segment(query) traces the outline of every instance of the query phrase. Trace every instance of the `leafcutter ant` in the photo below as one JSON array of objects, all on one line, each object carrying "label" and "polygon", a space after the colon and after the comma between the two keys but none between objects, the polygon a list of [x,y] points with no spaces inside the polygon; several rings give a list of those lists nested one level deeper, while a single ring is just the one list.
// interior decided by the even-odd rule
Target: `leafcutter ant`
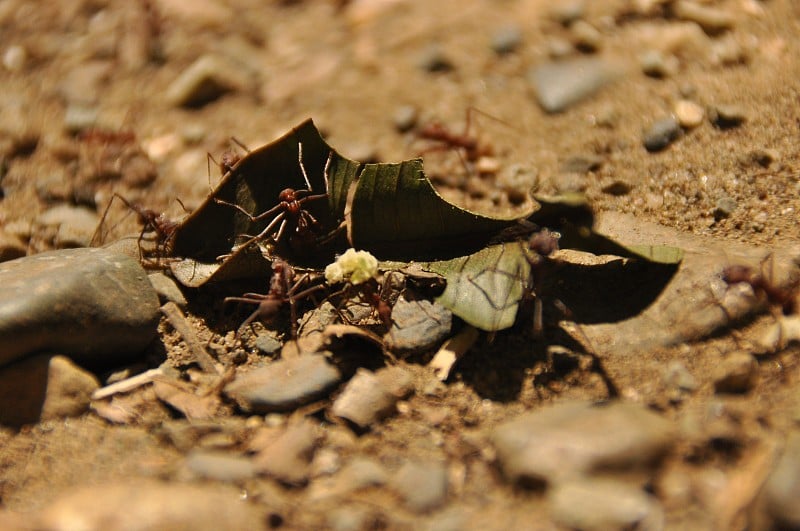
[{"label": "leafcutter ant", "polygon": [[326,191],[318,194],[314,193],[303,162],[302,144],[298,142],[298,157],[300,169],[306,185],[305,189],[286,188],[279,193],[277,205],[258,215],[252,215],[237,204],[230,203],[219,199],[214,199],[218,203],[233,207],[248,217],[251,222],[258,222],[273,217],[267,226],[257,235],[245,242],[244,246],[248,246],[252,243],[265,240],[275,234],[272,240],[278,244],[287,244],[292,249],[305,251],[315,244],[317,237],[316,229],[319,224],[317,220],[304,206],[307,202],[328,198],[328,173],[333,156],[332,151],[328,157],[323,172]]},{"label": "leafcutter ant", "polygon": [[292,336],[296,336],[297,326],[297,316],[296,303],[302,298],[325,287],[321,285],[313,286],[302,291],[296,291],[311,277],[307,274],[303,274],[297,281],[294,280],[296,275],[294,269],[285,261],[281,259],[275,259],[272,263],[272,274],[268,294],[246,293],[238,297],[228,297],[224,299],[224,304],[235,302],[257,304],[256,310],[249,315],[237,330],[236,337],[239,337],[242,329],[257,319],[264,321],[271,321],[278,315],[282,307],[287,303],[289,304]]},{"label": "leafcutter ant", "polygon": [[[761,267],[762,271],[757,273],[752,267],[744,265],[731,265],[724,268],[722,274],[722,278],[727,284],[744,283],[749,284],[757,296],[773,307],[779,307],[784,315],[794,315],[799,312],[800,282],[796,279],[786,285],[781,286],[776,284],[772,278],[767,278],[763,271],[764,262],[762,261]],[[774,259],[770,256],[765,261]]]},{"label": "leafcutter ant", "polygon": [[[166,217],[164,213],[160,214],[150,209],[142,207],[125,199],[121,194],[114,193],[102,216],[99,224],[92,239],[92,244],[96,245],[104,239],[101,235],[101,229],[114,199],[118,198],[127,208],[136,213],[138,222],[143,226],[137,240],[140,261],[144,264],[147,262],[145,254],[155,254],[155,264],[159,266],[159,260],[171,254],[174,234],[180,223]],[[153,249],[146,252],[143,248],[143,242],[148,241],[146,237],[148,233],[152,234]],[[188,210],[179,198],[175,198],[184,210]]]}]

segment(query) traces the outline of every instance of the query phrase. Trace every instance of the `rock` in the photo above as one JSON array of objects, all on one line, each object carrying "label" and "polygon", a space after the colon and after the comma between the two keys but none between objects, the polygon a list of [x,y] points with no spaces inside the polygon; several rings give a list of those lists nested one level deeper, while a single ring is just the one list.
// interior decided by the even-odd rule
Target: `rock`
[{"label": "rock", "polygon": [[585,52],[596,52],[601,46],[603,36],[599,30],[584,20],[578,20],[570,26],[570,30],[576,48]]},{"label": "rock", "polygon": [[745,393],[755,386],[759,377],[758,364],[754,356],[745,351],[737,351],[727,355],[720,365],[715,368],[714,381],[715,389],[717,393]]},{"label": "rock", "polygon": [[735,20],[732,14],[724,10],[708,6],[701,5],[689,0],[679,0],[672,5],[672,11],[675,16],[684,20],[694,22],[701,26],[703,30],[710,34],[716,34],[733,27]]},{"label": "rock", "polygon": [[413,389],[413,382],[409,373],[403,369],[396,367],[389,369],[381,369],[376,374],[364,369],[359,369],[333,404],[331,412],[334,416],[348,420],[360,429],[365,429],[395,411],[395,404]]},{"label": "rock", "polygon": [[38,226],[55,229],[55,235],[52,242],[56,247],[61,248],[88,247],[99,223],[99,218],[95,212],[86,208],[73,206],[64,204],[53,207],[40,214],[35,221]]},{"label": "rock", "polygon": [[756,339],[757,350],[756,354],[769,354],[774,353],[785,348],[792,343],[796,342],[800,342],[800,315],[790,315],[788,316],[780,316],[760,337]]},{"label": "rock", "polygon": [[218,98],[227,92],[234,91],[246,91],[252,89],[252,83],[242,71],[223,58],[213,55],[204,55],[198,59],[178,76],[168,87],[165,94],[166,103],[174,106],[191,107],[200,107]]},{"label": "rock", "polygon": [[418,120],[418,108],[412,105],[403,105],[396,109],[393,116],[393,121],[395,129],[401,133],[406,132],[414,128]]},{"label": "rock", "polygon": [[516,482],[522,480],[538,483],[552,483],[599,469],[631,469],[646,466],[656,461],[668,450],[675,440],[675,431],[671,423],[639,405],[621,402],[596,405],[586,402],[568,402],[523,415],[496,428],[490,437],[496,449],[499,464],[508,480]]},{"label": "rock", "polygon": [[20,45],[10,45],[3,54],[2,61],[3,66],[10,72],[19,72],[24,69],[28,60],[28,54],[26,48]]},{"label": "rock", "polygon": [[422,462],[406,461],[393,477],[390,484],[393,489],[403,500],[408,509],[417,513],[421,513],[433,510],[444,504],[447,496],[448,479],[446,465],[442,462],[436,461]]},{"label": "rock", "polygon": [[673,112],[681,127],[685,129],[691,129],[700,125],[703,121],[705,117],[705,111],[703,107],[689,100],[682,99],[676,102],[673,107]]},{"label": "rock", "polygon": [[156,272],[148,275],[151,284],[158,295],[162,302],[173,302],[182,309],[186,309],[188,302],[175,281],[171,278],[160,272]]},{"label": "rock", "polygon": [[136,260],[101,249],[71,249],[43,253],[0,263],[0,366],[36,351],[46,350],[65,353],[79,363],[118,364],[143,350],[156,335],[160,315],[158,299],[141,266]]},{"label": "rock", "polygon": [[644,531],[655,531],[664,529],[664,512],[657,500],[639,489],[614,480],[604,479],[583,479],[558,485],[548,494],[548,503],[552,519],[565,528],[586,531],[605,531],[634,529]]},{"label": "rock", "polygon": [[433,73],[440,72],[447,72],[452,71],[455,67],[451,60],[447,56],[439,45],[431,45],[422,52],[418,61],[419,68],[425,71]]},{"label": "rock", "polygon": [[575,104],[593,95],[606,85],[618,77],[618,68],[600,59],[592,58],[578,58],[539,65],[529,72],[528,78],[534,89],[539,103],[546,112],[555,113],[564,111]]},{"label": "rock", "polygon": [[795,429],[788,437],[783,453],[774,466],[761,491],[759,504],[770,523],[753,529],[800,529],[800,506],[797,502],[800,497],[800,432]]},{"label": "rock", "polygon": [[63,126],[66,133],[74,135],[82,131],[87,130],[94,126],[97,122],[99,114],[98,108],[92,104],[82,103],[72,103],[67,108],[65,112]]},{"label": "rock", "polygon": [[639,57],[639,63],[643,73],[651,77],[660,78],[665,78],[674,75],[678,72],[680,65],[678,58],[673,55],[664,55],[660,50],[650,50],[643,52]]},{"label": "rock", "polygon": [[450,335],[452,324],[452,312],[436,302],[425,300],[418,300],[408,301],[404,297],[400,297],[394,306],[392,312],[392,327],[384,337],[384,341],[386,348],[395,353],[407,353],[424,351],[435,347]]},{"label": "rock", "polygon": [[569,156],[560,166],[560,170],[565,173],[586,173],[600,169],[605,160],[602,156],[591,154],[578,154]]},{"label": "rock", "polygon": [[255,344],[256,348],[262,353],[268,355],[274,355],[279,352],[283,345],[276,337],[268,333],[263,333],[256,337]]},{"label": "rock", "polygon": [[682,132],[679,122],[673,115],[660,119],[653,123],[649,129],[644,133],[643,142],[646,149],[650,152],[654,152],[663,150],[680,137]]},{"label": "rock", "polygon": [[665,370],[663,378],[666,386],[674,390],[682,392],[690,392],[696,390],[698,386],[696,379],[680,361],[675,360],[670,363]]},{"label": "rock", "polygon": [[737,208],[738,206],[736,200],[729,196],[725,195],[717,199],[714,211],[714,217],[716,221],[730,217]]},{"label": "rock", "polygon": [[195,451],[186,456],[185,467],[196,477],[225,482],[237,482],[256,477],[256,465],[249,459],[223,452]]},{"label": "rock", "polygon": [[262,413],[289,411],[299,406],[320,398],[341,381],[342,375],[336,367],[330,364],[323,355],[301,355],[295,358],[278,360],[268,365],[237,376],[235,380],[226,386],[224,391],[227,396],[236,401],[240,408],[249,413]]},{"label": "rock", "polygon": [[92,393],[99,388],[99,383],[94,375],[78,367],[65,357],[44,355],[31,358],[0,368],[0,424],[15,427],[47,420],[53,420],[76,416],[88,411]]},{"label": "rock", "polygon": [[147,529],[214,531],[226,529],[263,529],[264,516],[255,504],[244,501],[239,488],[209,484],[205,485],[194,485],[138,479],[130,482],[105,484],[72,489],[45,508],[41,515],[39,529],[51,531],[67,531],[79,529],[83,531],[102,531],[112,529],[119,531],[135,531]]},{"label": "rock", "polygon": [[712,123],[721,129],[727,129],[737,127],[746,121],[747,116],[743,109],[736,105],[729,105],[716,105],[709,109],[709,118]]},{"label": "rock", "polygon": [[302,485],[308,480],[311,462],[319,441],[320,436],[317,424],[310,420],[303,419],[293,424],[290,424],[281,435],[254,457],[255,466],[260,473],[266,474],[288,485]]},{"label": "rock", "polygon": [[567,26],[579,20],[584,16],[585,10],[585,0],[564,0],[560,2],[553,3],[550,9],[550,17],[557,22],[565,26]]},{"label": "rock", "polygon": [[523,35],[521,29],[517,26],[507,26],[496,31],[491,38],[491,48],[498,56],[506,55],[514,52],[518,49],[522,42]]}]

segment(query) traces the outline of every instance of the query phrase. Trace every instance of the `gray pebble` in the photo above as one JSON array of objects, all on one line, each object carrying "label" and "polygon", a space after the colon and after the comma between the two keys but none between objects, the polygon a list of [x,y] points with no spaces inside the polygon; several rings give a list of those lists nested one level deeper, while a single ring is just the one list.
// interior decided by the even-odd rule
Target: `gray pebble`
[{"label": "gray pebble", "polygon": [[254,459],[258,471],[289,485],[297,485],[304,484],[308,479],[310,472],[310,465],[319,441],[320,435],[317,424],[311,420],[302,419],[298,422],[289,425],[281,435],[271,444],[262,450]]},{"label": "gray pebble", "polygon": [[576,48],[584,52],[595,52],[601,47],[602,39],[602,35],[599,30],[584,20],[579,20],[571,25],[570,29]]},{"label": "gray pebble", "polygon": [[448,72],[454,69],[452,61],[448,58],[439,45],[435,44],[425,49],[419,57],[418,64],[421,69],[428,72]]},{"label": "gray pebble", "polygon": [[94,375],[78,367],[70,360],[63,356],[42,355],[23,360],[0,368],[0,424],[16,427],[41,421],[77,416],[88,410],[92,393],[99,388],[99,382]]},{"label": "gray pebble", "polygon": [[404,105],[397,108],[394,113],[393,120],[395,129],[399,132],[406,132],[414,128],[418,120],[418,108],[412,105]]},{"label": "gray pebble", "polygon": [[151,284],[163,302],[172,301],[182,309],[187,308],[188,302],[175,281],[171,278],[160,272],[156,272],[148,275]]},{"label": "gray pebble", "polygon": [[676,74],[679,68],[679,61],[674,55],[665,56],[660,50],[648,50],[639,55],[639,63],[644,74],[657,78],[665,78]]},{"label": "gray pebble", "polygon": [[731,104],[731,105],[726,104],[724,105],[716,105],[709,109],[709,119],[714,125],[722,129],[734,128],[739,126],[746,121],[747,116],[743,109],[736,105]]},{"label": "gray pebble", "polygon": [[737,351],[727,355],[723,361],[716,368],[714,375],[714,382],[717,393],[745,393],[754,387],[758,381],[759,374],[758,369],[758,363],[753,355],[745,351]]},{"label": "gray pebble", "polygon": [[70,103],[65,112],[63,125],[66,133],[71,134],[75,134],[91,128],[97,123],[99,112],[96,106],[90,104],[80,103]]},{"label": "gray pebble", "polygon": [[671,423],[643,407],[632,403],[618,402],[596,405],[586,402],[567,402],[523,415],[496,428],[491,436],[501,468],[508,479],[514,482],[521,480],[550,483],[602,468],[628,469],[650,464],[663,455],[675,441],[675,431]]},{"label": "gray pebble", "polygon": [[440,461],[418,462],[406,461],[391,480],[391,486],[404,501],[407,508],[414,512],[420,513],[433,510],[443,505],[446,499],[448,482],[446,464]]},{"label": "gray pebble", "polygon": [[71,249],[49,252],[0,263],[0,365],[34,352],[44,350],[63,352],[79,362],[101,363],[107,365],[118,364],[143,350],[156,335],[160,315],[158,298],[141,266],[136,260],[101,249]]},{"label": "gray pebble", "polygon": [[638,488],[611,479],[582,479],[558,485],[548,494],[548,502],[551,516],[555,522],[569,529],[579,529],[583,531],[606,531],[635,529],[641,531],[656,531],[664,528],[664,512],[658,501]]},{"label": "gray pebble", "polygon": [[789,434],[782,456],[777,460],[761,492],[759,504],[765,514],[763,516],[770,522],[760,526],[753,527],[753,529],[800,529],[800,505],[798,501],[800,497],[800,431],[795,430]]},{"label": "gray pebble", "polygon": [[714,217],[718,220],[730,217],[737,207],[738,206],[736,200],[726,195],[717,199],[714,212]]},{"label": "gray pebble", "polygon": [[403,353],[420,352],[436,347],[450,335],[452,324],[452,312],[437,303],[425,300],[418,300],[408,301],[402,296],[393,307],[392,316],[393,325],[384,338],[386,348],[395,353]]},{"label": "gray pebble", "polygon": [[247,90],[251,88],[251,82],[243,71],[237,68],[224,58],[213,55],[204,55],[183,71],[167,88],[165,95],[167,103],[174,106],[191,107],[200,107],[218,98],[227,92],[239,90]]},{"label": "gray pebble", "polygon": [[250,459],[222,452],[200,451],[194,451],[187,456],[185,463],[186,468],[196,477],[226,482],[234,482],[241,481],[255,477],[256,473],[256,467]]},{"label": "gray pebble", "polygon": [[499,55],[506,55],[515,52],[521,44],[523,35],[521,29],[517,26],[508,26],[498,30],[492,35],[491,42],[491,47],[494,52]]},{"label": "gray pebble", "polygon": [[544,64],[536,67],[529,72],[528,78],[534,89],[539,102],[543,109],[550,113],[562,112],[571,106],[593,95],[603,87],[618,77],[617,69],[606,61],[594,58],[577,58],[563,61]]},{"label": "gray pebble", "polygon": [[256,348],[262,353],[268,355],[274,355],[279,352],[283,345],[276,337],[268,333],[262,333],[256,338],[255,343]]},{"label": "gray pebble", "polygon": [[677,119],[673,116],[669,116],[658,120],[652,124],[650,128],[644,133],[643,142],[646,149],[650,152],[655,152],[663,150],[676,140],[682,135],[682,129]]},{"label": "gray pebble", "polygon": [[299,406],[310,402],[323,396],[341,381],[342,376],[338,369],[329,363],[323,355],[304,355],[296,358],[278,360],[268,365],[237,376],[235,380],[226,386],[224,390],[226,395],[236,401],[245,412],[262,413],[289,411]]},{"label": "gray pebble", "polygon": [[331,412],[334,416],[348,420],[359,428],[364,429],[368,427],[394,412],[396,403],[413,389],[413,383],[410,373],[398,367],[380,370],[376,373],[363,369],[359,369],[333,404]]}]

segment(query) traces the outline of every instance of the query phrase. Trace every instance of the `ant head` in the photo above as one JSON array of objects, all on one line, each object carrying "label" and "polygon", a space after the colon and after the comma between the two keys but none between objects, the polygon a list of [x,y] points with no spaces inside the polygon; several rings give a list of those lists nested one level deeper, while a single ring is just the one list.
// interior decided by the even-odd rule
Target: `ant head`
[{"label": "ant head", "polygon": [[543,229],[533,234],[530,238],[528,243],[530,250],[539,255],[544,256],[549,256],[559,249],[558,241],[561,235],[546,228]]},{"label": "ant head", "polygon": [[726,283],[730,284],[742,282],[750,282],[752,277],[753,272],[751,267],[743,265],[731,265],[724,268],[722,272],[722,278]]},{"label": "ant head", "polygon": [[279,200],[283,202],[292,202],[296,200],[296,191],[291,188],[287,188],[280,192],[279,196]]}]

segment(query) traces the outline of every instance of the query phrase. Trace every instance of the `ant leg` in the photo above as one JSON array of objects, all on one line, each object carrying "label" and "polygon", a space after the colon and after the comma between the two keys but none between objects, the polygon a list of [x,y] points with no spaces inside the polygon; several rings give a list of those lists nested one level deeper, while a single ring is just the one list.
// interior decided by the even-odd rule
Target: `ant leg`
[{"label": "ant leg", "polygon": [[230,140],[249,154],[251,151],[246,145],[235,137],[231,135]]},{"label": "ant leg", "polygon": [[241,206],[234,203],[231,203],[218,198],[214,198],[215,203],[231,207],[237,210],[249,218],[251,222],[256,222],[261,220],[273,214],[282,208],[284,206],[280,203],[274,207],[256,216],[254,216],[241,207]]},{"label": "ant leg", "polygon": [[302,143],[298,141],[298,161],[302,175],[304,179],[306,184],[307,190],[312,191],[313,189],[311,185],[304,165],[302,153]]}]

